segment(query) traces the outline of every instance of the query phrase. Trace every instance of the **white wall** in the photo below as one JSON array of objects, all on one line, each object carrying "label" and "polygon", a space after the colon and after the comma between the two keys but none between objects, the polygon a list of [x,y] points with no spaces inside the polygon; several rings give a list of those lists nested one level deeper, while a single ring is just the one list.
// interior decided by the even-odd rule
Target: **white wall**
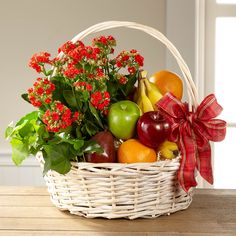
[{"label": "white wall", "polygon": [[[33,83],[37,75],[32,70],[27,67],[28,61],[32,54],[36,52],[45,50],[51,52],[54,56],[58,47],[64,42],[71,39],[74,35],[86,28],[96,23],[108,20],[119,20],[134,21],[154,27],[165,33],[166,25],[166,4],[165,0],[121,0],[117,1],[113,0],[101,0],[97,1],[91,0],[22,0],[18,1],[14,0],[0,0],[0,50],[1,54],[0,59],[0,82],[1,86],[0,99],[1,106],[0,125],[0,184],[19,185],[43,184],[42,178],[36,179],[40,175],[40,171],[36,162],[32,160],[26,161],[23,167],[17,168],[12,165],[10,158],[10,147],[3,137],[5,128],[12,120],[17,121],[20,117],[33,109],[30,105],[26,104],[20,97]],[[165,48],[152,38],[142,33],[133,30],[119,29],[108,31],[107,33],[112,34],[118,39],[119,49],[128,49],[135,48],[141,51],[145,58],[145,68],[151,73],[157,70],[162,70],[165,66]]]}]

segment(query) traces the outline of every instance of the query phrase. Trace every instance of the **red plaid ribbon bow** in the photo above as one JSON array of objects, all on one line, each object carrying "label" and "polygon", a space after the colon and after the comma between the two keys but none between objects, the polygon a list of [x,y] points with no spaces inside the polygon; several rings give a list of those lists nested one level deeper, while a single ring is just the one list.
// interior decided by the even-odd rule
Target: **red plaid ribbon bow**
[{"label": "red plaid ribbon bow", "polygon": [[197,168],[203,178],[213,185],[213,177],[211,163],[211,150],[209,140],[214,141],[220,141],[224,139],[226,132],[226,122],[222,120],[214,118],[221,113],[222,107],[217,102],[214,94],[208,95],[197,108],[195,112],[190,112],[188,108],[187,103],[183,103],[174,97],[172,94],[168,93],[156,104],[159,110],[169,121],[171,125],[171,129],[170,140],[178,143],[181,153],[181,161],[178,173],[178,179],[180,184],[186,192],[192,187],[197,185],[195,178],[195,169]]}]

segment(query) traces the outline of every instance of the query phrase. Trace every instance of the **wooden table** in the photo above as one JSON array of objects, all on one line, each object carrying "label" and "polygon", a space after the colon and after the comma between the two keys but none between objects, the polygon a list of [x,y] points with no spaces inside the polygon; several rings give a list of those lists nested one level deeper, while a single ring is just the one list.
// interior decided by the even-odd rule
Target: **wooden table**
[{"label": "wooden table", "polygon": [[59,210],[51,204],[46,188],[42,187],[0,187],[0,236],[20,236],[38,235],[43,236],[47,235],[54,236],[68,235],[73,236],[77,235],[82,236],[88,235],[99,236],[103,235],[116,236],[156,236],[163,235],[170,236],[183,235],[187,236],[196,235],[200,236],[204,235],[208,236],[212,235],[217,236],[222,235],[227,236],[232,235],[236,236],[236,190],[209,190],[197,189],[191,206],[187,210],[175,213],[169,216],[164,216],[154,219],[138,219],[133,221],[124,219],[115,220],[97,219],[88,219],[72,215],[67,212],[63,212]]}]

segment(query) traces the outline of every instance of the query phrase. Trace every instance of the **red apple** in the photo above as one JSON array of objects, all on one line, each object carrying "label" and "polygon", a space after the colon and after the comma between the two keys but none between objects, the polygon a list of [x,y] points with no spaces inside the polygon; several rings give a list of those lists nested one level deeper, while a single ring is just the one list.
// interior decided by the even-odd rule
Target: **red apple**
[{"label": "red apple", "polygon": [[167,139],[170,133],[170,125],[164,117],[157,111],[151,111],[143,114],[139,119],[137,123],[137,133],[140,141],[145,145],[152,148],[157,148],[163,141]]},{"label": "red apple", "polygon": [[86,160],[87,162],[98,163],[106,163],[115,162],[116,160],[116,152],[114,144],[114,138],[112,134],[108,131],[101,131],[91,138],[91,140],[95,140],[103,149],[103,153],[95,153],[97,152],[87,154],[86,156]]}]

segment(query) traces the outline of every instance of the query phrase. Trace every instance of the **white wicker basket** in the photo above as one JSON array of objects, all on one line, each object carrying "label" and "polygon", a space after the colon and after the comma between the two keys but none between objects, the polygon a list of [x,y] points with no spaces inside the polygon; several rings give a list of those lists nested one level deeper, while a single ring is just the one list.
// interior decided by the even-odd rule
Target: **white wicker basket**
[{"label": "white wicker basket", "polygon": [[[162,215],[167,215],[174,212],[185,209],[189,206],[192,200],[192,190],[187,193],[182,190],[177,181],[177,174],[180,164],[180,158],[175,159],[150,163],[123,164],[117,163],[101,163],[97,164],[84,162],[78,163],[73,162],[71,171],[65,175],[61,175],[54,171],[50,171],[44,176],[53,204],[61,210],[67,210],[71,213],[89,218],[102,217],[110,219],[115,218],[126,218],[133,219],[141,217],[146,218],[153,218]],[[162,33],[153,28],[132,22],[109,21],[97,24],[83,31],[71,40],[73,42],[80,40],[92,33],[112,28],[120,27],[124,27],[136,29],[143,31],[157,39],[167,47],[176,59],[185,80],[188,94],[189,102],[191,108],[196,108],[197,104],[197,92],[188,67],[175,47]],[[37,157],[43,166],[43,158],[41,153],[38,153]]]}]

